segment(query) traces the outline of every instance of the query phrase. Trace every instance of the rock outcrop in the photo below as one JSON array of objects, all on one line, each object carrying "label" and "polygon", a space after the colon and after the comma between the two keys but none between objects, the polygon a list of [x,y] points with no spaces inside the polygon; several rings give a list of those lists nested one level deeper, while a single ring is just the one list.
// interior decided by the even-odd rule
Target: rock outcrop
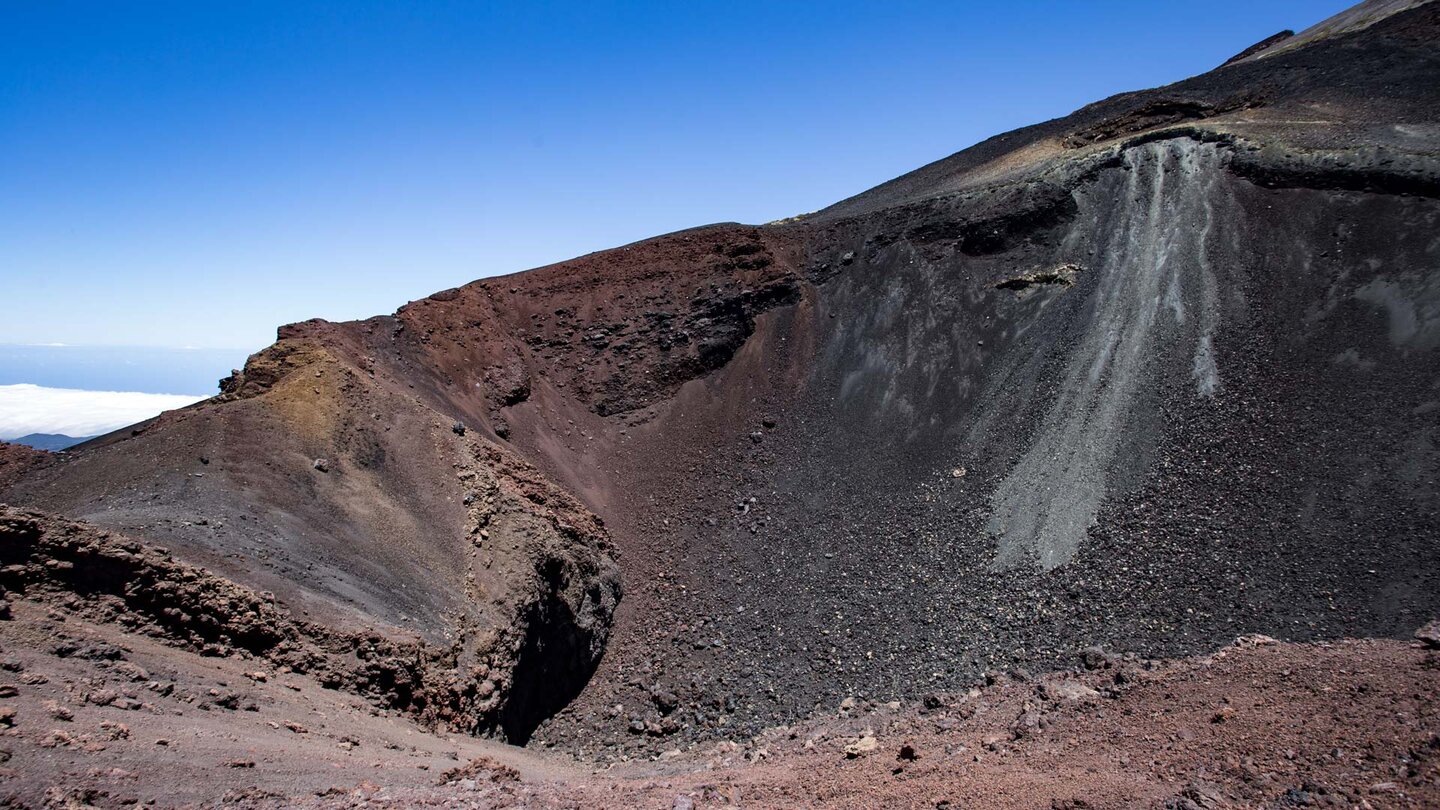
[{"label": "rock outcrop", "polygon": [[[257,592],[178,560],[173,554],[107,530],[8,507],[0,507],[0,606],[15,598],[57,602],[90,621],[112,623],[207,656],[246,655],[287,671],[310,676],[326,687],[356,693],[382,707],[404,712],[433,727],[477,733],[497,732],[511,741],[524,742],[539,722],[565,704],[580,689],[602,653],[619,591],[614,570],[596,555],[598,525],[573,525],[518,504],[517,480],[482,465],[472,479],[482,489],[484,506],[475,510],[491,542],[511,546],[512,558],[535,564],[533,570],[480,575],[501,585],[487,596],[476,594],[475,612],[452,642],[444,645],[401,634],[341,630],[297,617],[270,592]],[[483,461],[506,463],[494,452],[482,454]]]},{"label": "rock outcrop", "polygon": [[50,453],[23,445],[0,441],[0,490],[16,482],[28,471],[45,463],[50,458]]}]

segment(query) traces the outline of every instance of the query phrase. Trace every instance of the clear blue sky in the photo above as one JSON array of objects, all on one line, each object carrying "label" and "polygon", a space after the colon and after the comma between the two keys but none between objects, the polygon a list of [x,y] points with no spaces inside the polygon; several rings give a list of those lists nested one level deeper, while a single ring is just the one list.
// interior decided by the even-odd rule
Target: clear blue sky
[{"label": "clear blue sky", "polygon": [[816,209],[999,132],[1060,115],[1112,93],[1166,83],[1209,69],[1248,45],[1285,27],[1301,29],[1347,6],[1346,0],[1259,0],[1060,2],[593,3],[589,2],[90,2],[0,0],[0,342],[258,348],[272,341],[276,324],[317,316],[341,320],[383,313],[433,291],[694,225],[725,220],[760,222]]}]

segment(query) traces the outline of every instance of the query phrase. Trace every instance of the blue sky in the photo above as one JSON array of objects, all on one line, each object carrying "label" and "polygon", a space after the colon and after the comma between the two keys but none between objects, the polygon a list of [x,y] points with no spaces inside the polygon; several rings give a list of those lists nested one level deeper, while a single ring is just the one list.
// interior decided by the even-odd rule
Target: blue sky
[{"label": "blue sky", "polygon": [[0,0],[0,295],[6,303],[0,342],[258,349],[272,340],[276,324],[317,316],[341,320],[384,313],[433,291],[694,225],[725,220],[760,222],[815,209],[1000,132],[1060,115],[1115,92],[1167,83],[1209,69],[1248,45],[1283,28],[1301,29],[1349,5],[1329,0],[1212,0],[1206,2],[545,3],[541,2],[76,2]]}]

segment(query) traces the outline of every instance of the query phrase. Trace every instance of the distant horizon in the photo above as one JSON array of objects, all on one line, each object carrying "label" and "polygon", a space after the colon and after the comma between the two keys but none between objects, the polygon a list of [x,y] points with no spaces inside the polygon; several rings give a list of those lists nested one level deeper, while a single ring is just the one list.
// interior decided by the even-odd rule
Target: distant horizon
[{"label": "distant horizon", "polygon": [[34,434],[56,434],[74,437],[91,437],[105,434],[153,417],[163,411],[188,406],[209,397],[144,393],[129,391],[99,391],[55,388],[26,384],[0,384],[0,440],[6,441]]},{"label": "distant horizon", "polygon": [[165,350],[181,352],[190,351],[214,351],[243,350],[241,346],[206,346],[155,344],[114,344],[92,343],[36,342],[0,342],[0,348],[57,348],[94,349],[98,348],[109,349],[134,349]]},{"label": "distant horizon", "polygon": [[58,389],[169,395],[207,396],[217,392],[219,379],[244,363],[252,351],[238,348],[200,348],[85,345],[23,344],[0,343],[0,385],[30,384]]},{"label": "distant horizon", "polygon": [[58,434],[80,438],[104,434],[152,417],[165,410],[187,405],[217,394],[219,378],[242,363],[249,353],[239,349],[196,349],[161,347],[76,346],[0,344],[0,440],[11,440],[33,433]]}]

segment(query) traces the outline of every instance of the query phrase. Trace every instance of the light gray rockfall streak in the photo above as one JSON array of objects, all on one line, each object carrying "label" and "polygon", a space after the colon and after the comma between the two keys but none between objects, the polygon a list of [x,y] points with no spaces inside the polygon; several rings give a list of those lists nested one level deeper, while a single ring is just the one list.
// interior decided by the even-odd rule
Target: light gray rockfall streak
[{"label": "light gray rockfall streak", "polygon": [[1125,181],[1113,184],[1116,194],[1098,205],[1110,210],[1082,210],[1068,244],[1094,247],[1096,283],[1085,328],[1062,373],[1058,392],[1029,448],[994,491],[988,528],[999,540],[997,566],[1008,567],[1034,559],[1046,570],[1068,563],[1082,542],[1106,497],[1121,438],[1137,418],[1143,396],[1171,372],[1192,375],[1197,396],[1212,397],[1222,384],[1212,335],[1216,318],[1217,281],[1205,253],[1216,217],[1225,213],[1220,146],[1184,138],[1137,146],[1124,153]]}]

